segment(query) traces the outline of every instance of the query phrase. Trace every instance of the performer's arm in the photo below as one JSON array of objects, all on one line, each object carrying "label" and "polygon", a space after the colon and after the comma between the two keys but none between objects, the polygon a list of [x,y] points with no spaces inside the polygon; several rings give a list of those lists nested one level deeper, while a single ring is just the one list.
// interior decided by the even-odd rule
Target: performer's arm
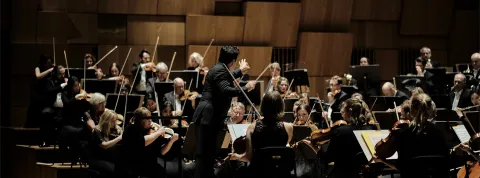
[{"label": "performer's arm", "polygon": [[238,78],[242,76],[243,75],[241,70],[239,69],[235,70],[232,72],[232,75],[236,78]]},{"label": "performer's arm", "polygon": [[[241,94],[241,90],[247,91],[245,90],[247,90],[246,86],[244,86],[239,89],[240,88],[235,88],[230,86],[230,81],[233,81],[230,76],[227,76],[230,74],[224,73],[221,74],[216,76],[215,79],[215,83],[222,93],[226,93],[229,96],[237,96]],[[227,70],[226,72],[228,72]]]}]

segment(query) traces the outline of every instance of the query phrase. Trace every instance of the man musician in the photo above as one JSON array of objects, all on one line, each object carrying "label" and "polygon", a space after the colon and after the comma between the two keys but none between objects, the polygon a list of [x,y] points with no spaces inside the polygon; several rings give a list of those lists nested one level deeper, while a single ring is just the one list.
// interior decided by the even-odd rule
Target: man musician
[{"label": "man musician", "polygon": [[244,87],[234,87],[233,79],[228,72],[233,71],[231,74],[236,78],[240,77],[248,71],[250,67],[245,60],[239,61],[240,69],[234,70],[239,52],[239,48],[232,46],[225,46],[220,49],[219,61],[207,74],[203,90],[203,96],[194,114],[193,118],[196,128],[196,159],[195,178],[209,178],[214,177],[214,160],[217,148],[217,136],[223,128],[224,121],[227,116],[227,113],[230,107],[232,97],[241,95],[242,91],[240,90],[248,91],[253,90],[255,86],[256,81],[249,81]]},{"label": "man musician", "polygon": [[190,117],[193,113],[195,106],[195,101],[196,95],[186,96],[185,89],[185,83],[183,79],[179,78],[175,78],[173,86],[175,90],[165,94],[163,100],[172,103],[172,116],[189,116]]}]

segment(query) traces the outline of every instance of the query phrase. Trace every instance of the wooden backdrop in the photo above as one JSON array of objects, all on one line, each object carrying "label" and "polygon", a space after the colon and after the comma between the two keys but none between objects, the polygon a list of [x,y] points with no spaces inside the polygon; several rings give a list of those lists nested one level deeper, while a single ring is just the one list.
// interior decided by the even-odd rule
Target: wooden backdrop
[{"label": "wooden backdrop", "polygon": [[[308,69],[312,96],[319,94],[324,97],[325,79],[337,74],[342,75],[347,72],[353,49],[367,48],[375,51],[375,61],[382,66],[381,75],[383,80],[388,80],[399,72],[399,54],[401,49],[412,48],[418,49],[423,46],[431,47],[433,51],[432,59],[440,61],[444,65],[451,65],[461,62],[468,62],[471,54],[478,50],[479,36],[479,22],[478,1],[466,0],[301,0],[294,2],[263,2],[239,0],[36,0],[12,0],[11,41],[12,42],[11,61],[10,99],[11,125],[20,127],[24,122],[26,113],[34,83],[33,70],[36,66],[41,54],[52,54],[52,36],[56,39],[56,60],[58,64],[64,64],[63,49],[67,52],[70,67],[82,67],[84,53],[94,53],[99,59],[117,44],[119,48],[98,65],[105,71],[112,62],[123,63],[129,48],[133,48],[125,70],[130,70],[133,63],[138,61],[138,54],[141,49],[153,50],[157,36],[160,37],[156,58],[169,64],[174,52],[178,54],[172,69],[180,70],[185,68],[188,55],[195,51],[203,53],[212,38],[216,40],[205,58],[206,65],[210,67],[216,62],[219,50],[222,45],[239,45],[241,51],[240,58],[246,58],[252,67],[251,76],[258,75],[271,60],[273,48],[296,48],[297,66]],[[23,70],[15,70],[21,65]]]}]

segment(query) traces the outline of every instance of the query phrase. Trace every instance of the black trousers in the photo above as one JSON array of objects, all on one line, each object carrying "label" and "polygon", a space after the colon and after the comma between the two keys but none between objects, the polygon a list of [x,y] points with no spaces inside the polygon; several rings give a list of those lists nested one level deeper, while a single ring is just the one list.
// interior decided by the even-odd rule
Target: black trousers
[{"label": "black trousers", "polygon": [[196,124],[196,138],[195,171],[195,178],[210,178],[214,177],[214,161],[217,150],[219,149],[217,139],[218,136],[221,131],[220,127],[213,126],[204,124]]},{"label": "black trousers", "polygon": [[49,144],[55,144],[55,143],[57,136],[56,132],[59,126],[59,120],[61,120],[61,108],[60,108],[47,107],[42,109],[41,114],[40,129],[40,133],[42,141],[46,142]]}]

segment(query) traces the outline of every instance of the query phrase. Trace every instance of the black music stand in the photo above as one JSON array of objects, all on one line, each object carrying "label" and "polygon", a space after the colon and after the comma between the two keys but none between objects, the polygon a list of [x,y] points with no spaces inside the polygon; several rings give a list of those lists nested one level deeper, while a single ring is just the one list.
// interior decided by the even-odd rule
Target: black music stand
[{"label": "black music stand", "polygon": [[[447,92],[447,86],[448,84],[453,82],[453,80],[446,80],[446,68],[442,67],[438,67],[440,68],[436,68],[424,69],[427,71],[433,74],[432,81],[437,91],[438,91],[442,94]],[[449,89],[448,91],[450,91]]]},{"label": "black music stand", "polygon": [[197,89],[198,87],[199,76],[199,72],[195,70],[190,70],[176,71],[172,70],[170,73],[170,79],[173,80],[178,77],[183,79],[186,85],[185,86],[185,90],[187,90],[190,84],[191,79],[192,81],[191,90]]},{"label": "black music stand", "polygon": [[454,110],[452,112],[451,107],[449,108],[436,108],[436,115],[435,120],[440,121],[458,121],[458,117]]},{"label": "black music stand", "polygon": [[293,107],[295,102],[299,100],[295,98],[296,99],[290,98],[285,98],[284,102],[285,108],[285,112],[293,112]]},{"label": "black music stand", "polygon": [[[68,76],[68,72],[69,70],[70,76],[74,76],[80,80],[84,78],[84,68],[69,68],[65,71]],[[86,78],[89,79],[93,78],[95,79],[97,78],[96,74],[96,70],[94,69],[87,69],[86,72]]]},{"label": "black music stand", "polygon": [[118,94],[112,93],[107,93],[106,96],[106,103],[105,107],[110,109],[113,110],[115,109],[115,105],[117,101],[117,97],[118,99],[118,103],[117,107],[115,111],[117,113],[124,113],[125,109],[125,100],[128,99],[127,112],[132,112],[136,110],[137,108],[141,107],[144,101],[144,95],[133,94],[129,94],[127,99],[126,95],[121,95],[118,98]]},{"label": "black music stand", "polygon": [[[391,130],[397,120],[395,112],[377,111],[373,111],[373,113],[377,122],[379,123],[381,129],[384,130]],[[400,116],[400,113],[399,114]]]},{"label": "black music stand", "polygon": [[432,94],[430,96],[432,100],[435,104],[436,106],[436,108],[446,108],[450,109],[451,107],[450,99],[449,98],[448,94]]},{"label": "black music stand", "polygon": [[294,143],[302,140],[310,136],[312,131],[310,127],[309,126],[299,125],[294,125],[293,128],[293,136],[291,142]]},{"label": "black music stand", "polygon": [[405,93],[409,95],[411,95],[411,90],[416,87],[420,87],[426,92],[428,91],[426,86],[426,82],[424,77],[420,76],[400,75],[398,75],[397,74],[395,83],[397,90],[403,91]]},{"label": "black music stand", "polygon": [[284,112],[284,116],[283,121],[286,122],[293,123],[294,119],[294,113],[292,112]]},{"label": "black music stand", "polygon": [[157,94],[159,101],[160,103],[166,93],[168,93],[174,90],[173,82],[155,82],[155,91]]},{"label": "black music stand", "polygon": [[342,85],[341,88],[342,92],[343,91],[349,96],[353,95],[353,93],[355,93],[359,91],[359,88],[357,86],[351,85]]},{"label": "black music stand", "polygon": [[[82,83],[84,82],[86,83],[85,88],[86,91],[90,93],[94,93],[97,92],[102,94],[105,95],[108,93],[115,93],[118,91],[115,91],[117,83],[117,81],[113,80],[106,80],[90,79],[86,78],[88,79],[82,79]],[[120,84],[118,87],[120,88]]]},{"label": "black music stand", "polygon": [[374,65],[362,66],[350,66],[350,75],[351,73],[353,80],[354,78],[357,82],[357,86],[360,91],[368,91],[369,88],[373,88],[377,91],[380,86],[379,65],[377,64],[372,64]]},{"label": "black music stand", "polygon": [[[294,82],[293,82],[291,87],[293,92],[297,87],[298,86],[308,86],[309,88],[309,82],[307,69],[295,69],[293,70],[292,70],[284,72],[284,76],[289,80],[290,83],[294,78]],[[304,91],[297,91],[297,93],[302,93],[306,91]]]},{"label": "black music stand", "polygon": [[[480,129],[480,123],[479,118],[480,120],[480,115],[479,111],[465,111],[464,113],[469,119],[471,123],[475,130],[475,133],[478,133]],[[465,124],[468,130],[468,127],[469,129],[468,123],[465,123]]]}]

